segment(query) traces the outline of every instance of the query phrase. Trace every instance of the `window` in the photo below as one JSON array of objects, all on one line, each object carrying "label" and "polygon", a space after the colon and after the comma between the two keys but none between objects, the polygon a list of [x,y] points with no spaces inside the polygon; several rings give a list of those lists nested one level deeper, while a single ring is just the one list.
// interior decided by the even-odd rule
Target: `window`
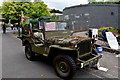
[{"label": "window", "polygon": [[45,30],[48,31],[63,30],[65,30],[66,26],[66,23],[64,22],[46,22],[45,25]]}]

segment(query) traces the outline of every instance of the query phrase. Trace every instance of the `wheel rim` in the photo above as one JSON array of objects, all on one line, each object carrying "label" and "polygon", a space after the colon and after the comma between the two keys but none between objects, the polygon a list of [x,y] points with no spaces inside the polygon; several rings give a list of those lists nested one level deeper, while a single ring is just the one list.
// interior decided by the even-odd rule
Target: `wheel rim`
[{"label": "wheel rim", "polygon": [[69,64],[65,61],[58,61],[56,64],[56,68],[58,73],[60,74],[58,75],[65,76],[69,75],[70,71],[70,69]]},{"label": "wheel rim", "polygon": [[64,73],[68,72],[69,69],[67,68],[69,68],[67,64],[68,63],[66,63],[62,61],[61,61],[58,66],[59,70],[63,72]]}]

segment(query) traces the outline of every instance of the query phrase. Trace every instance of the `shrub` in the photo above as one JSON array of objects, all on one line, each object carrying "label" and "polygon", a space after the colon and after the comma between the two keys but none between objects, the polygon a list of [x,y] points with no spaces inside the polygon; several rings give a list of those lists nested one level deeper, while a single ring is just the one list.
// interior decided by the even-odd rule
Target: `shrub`
[{"label": "shrub", "polygon": [[20,23],[19,27],[29,28],[29,25],[31,24],[27,23]]},{"label": "shrub", "polygon": [[28,28],[30,24],[28,23],[23,23],[23,27],[27,27]]},{"label": "shrub", "polygon": [[[10,27],[10,24],[5,23],[5,24],[6,27]],[[1,23],[1,27],[2,25],[3,27],[4,23]]]},{"label": "shrub", "polygon": [[118,30],[118,34],[120,35],[120,28],[116,29]]},{"label": "shrub", "polygon": [[102,27],[98,29],[98,36],[101,37],[102,35],[102,30],[105,29],[106,29],[110,32],[114,32],[118,35],[119,35],[118,32],[118,30],[116,28],[112,27]]},{"label": "shrub", "polygon": [[120,37],[119,35],[117,39],[120,44]]}]

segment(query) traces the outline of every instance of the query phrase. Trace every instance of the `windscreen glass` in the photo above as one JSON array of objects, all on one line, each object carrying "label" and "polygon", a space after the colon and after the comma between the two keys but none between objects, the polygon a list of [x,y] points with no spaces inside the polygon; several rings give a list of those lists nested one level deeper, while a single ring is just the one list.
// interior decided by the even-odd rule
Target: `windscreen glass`
[{"label": "windscreen glass", "polygon": [[45,22],[45,31],[49,31],[62,30],[66,30],[66,23],[64,22]]}]

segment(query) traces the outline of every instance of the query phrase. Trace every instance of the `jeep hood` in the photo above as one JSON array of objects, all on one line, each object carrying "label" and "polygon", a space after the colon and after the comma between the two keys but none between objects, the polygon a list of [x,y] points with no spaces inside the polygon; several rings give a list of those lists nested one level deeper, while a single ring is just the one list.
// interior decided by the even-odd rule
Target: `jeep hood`
[{"label": "jeep hood", "polygon": [[58,45],[66,47],[75,47],[75,45],[87,40],[90,40],[90,38],[81,37],[77,36],[65,36],[63,37],[54,37],[47,39],[47,42],[52,43],[50,44]]}]

